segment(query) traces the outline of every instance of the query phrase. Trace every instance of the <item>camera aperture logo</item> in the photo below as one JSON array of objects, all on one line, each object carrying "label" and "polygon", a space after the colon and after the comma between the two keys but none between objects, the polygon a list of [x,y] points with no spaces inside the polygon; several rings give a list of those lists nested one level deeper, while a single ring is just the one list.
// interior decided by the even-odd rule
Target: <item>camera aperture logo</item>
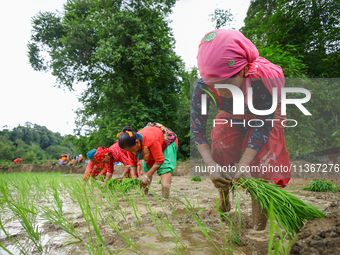
[{"label": "camera aperture logo", "polygon": [[[292,104],[296,106],[305,115],[313,115],[302,105],[308,102],[311,98],[311,92],[304,88],[285,87],[281,89],[281,113],[284,117],[286,114],[286,107],[288,104]],[[233,115],[244,115],[244,97],[243,93],[241,89],[233,85],[225,84],[215,84],[215,88],[220,88],[229,89],[232,94],[233,100]],[[256,116],[262,116],[271,114],[276,111],[277,106],[278,102],[278,88],[274,87],[272,93],[272,105],[270,109],[264,110],[259,110],[254,108],[252,96],[247,96],[247,104],[250,112]],[[274,126],[274,121],[281,121],[282,126],[289,127],[293,127],[297,126],[298,122],[293,119],[287,119],[283,120],[277,119],[267,119],[263,120],[259,119],[252,119],[247,121],[248,126],[253,127],[262,127],[265,121],[271,122],[271,125]],[[206,93],[206,94],[202,94],[201,101],[201,114],[206,116],[207,112],[207,95],[208,93],[213,100],[217,107],[217,102],[211,93],[207,90],[203,89]],[[231,125],[235,124],[239,125],[241,124],[246,125],[246,119],[241,123],[233,123],[233,120],[219,119],[214,119],[213,126],[217,125],[226,124],[230,121]],[[287,99],[287,93],[301,93],[306,96],[303,98]],[[247,90],[248,95],[252,95],[253,91],[252,87],[248,87]],[[219,100],[222,106],[222,103],[220,98],[216,91],[212,89],[213,92]],[[285,123],[289,121],[293,122],[296,124],[289,126]],[[256,122],[257,125],[251,125],[252,122]]]}]

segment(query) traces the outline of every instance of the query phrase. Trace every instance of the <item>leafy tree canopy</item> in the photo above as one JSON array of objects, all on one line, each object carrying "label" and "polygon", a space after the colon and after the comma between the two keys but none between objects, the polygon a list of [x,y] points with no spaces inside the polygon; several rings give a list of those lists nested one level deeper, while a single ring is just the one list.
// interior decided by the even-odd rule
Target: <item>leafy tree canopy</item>
[{"label": "leafy tree canopy", "polygon": [[[181,59],[174,53],[174,39],[167,19],[176,0],[73,0],[66,3],[61,14],[48,12],[40,13],[32,18],[32,32],[31,39],[28,45],[28,53],[31,66],[38,71],[51,70],[53,75],[57,77],[58,86],[72,89],[76,81],[84,84],[85,88],[79,101],[83,104],[83,108],[77,111],[78,116],[77,123],[78,130],[77,137],[72,138],[75,144],[84,151],[100,146],[109,146],[117,139],[116,135],[124,126],[129,125],[135,130],[142,128],[148,122],[153,121],[161,123],[179,133],[185,133],[182,126],[176,123],[181,104],[181,95],[187,73],[184,69],[184,65]],[[81,130],[88,132],[85,136],[81,136]],[[183,141],[184,137],[179,137],[179,142]]]}]

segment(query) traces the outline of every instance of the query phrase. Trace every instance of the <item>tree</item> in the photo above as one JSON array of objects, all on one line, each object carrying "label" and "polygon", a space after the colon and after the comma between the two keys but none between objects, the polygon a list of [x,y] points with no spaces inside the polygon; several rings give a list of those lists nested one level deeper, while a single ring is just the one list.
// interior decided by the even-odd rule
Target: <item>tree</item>
[{"label": "tree", "polygon": [[29,152],[24,155],[23,160],[24,163],[33,163],[37,158],[36,154],[31,150]]},{"label": "tree", "polygon": [[11,148],[10,146],[5,144],[1,142],[0,143],[0,160],[5,160],[10,161],[14,158],[14,154],[12,153]]},{"label": "tree", "polygon": [[[118,0],[76,0],[67,2],[64,6],[64,11],[62,16],[50,12],[38,13],[32,20],[33,26],[31,40],[28,45],[28,52],[31,65],[37,71],[51,70],[53,75],[57,77],[58,86],[73,89],[74,82],[81,82],[87,85],[79,101],[83,103],[83,108],[77,111],[78,117],[76,122],[78,130],[76,135],[79,140],[78,146],[85,146],[84,151],[100,146],[109,146],[117,139],[116,135],[124,126],[129,125],[136,130],[144,127],[147,122],[154,121],[161,123],[175,131],[178,107],[178,95],[181,89],[181,83],[180,79],[184,73],[184,66],[181,60],[174,52],[174,41],[171,30],[168,25],[167,18],[176,0],[130,0],[126,1]],[[42,57],[46,52],[49,56],[49,62]],[[87,136],[82,135],[84,130],[88,130]]]},{"label": "tree", "polygon": [[[340,20],[340,1],[308,0],[289,1],[285,0],[274,1],[270,0],[256,0],[251,2],[245,21],[245,26],[240,30],[256,44],[264,56],[274,63],[282,66],[286,77],[339,77],[340,63],[339,59]],[[290,153],[294,153],[297,149],[304,152],[309,152],[339,146],[340,136],[338,129],[338,102],[340,98],[338,80],[314,80],[299,79],[295,80],[286,80],[286,86],[292,86],[303,87],[311,91],[313,99],[304,106],[311,112],[313,116],[305,116],[295,107],[288,107],[287,116],[298,121],[298,126],[293,128],[286,128],[286,134],[287,146]],[[267,58],[263,51],[273,52]],[[301,95],[292,94],[291,97],[301,97]],[[285,58],[281,58],[284,53]]]},{"label": "tree", "polygon": [[[339,1],[307,0],[290,1],[286,0],[252,0],[245,19],[245,26],[241,28],[241,32],[256,45],[261,56],[282,67],[286,78],[327,77],[339,77],[340,63],[340,25]],[[288,151],[293,154],[298,149],[303,152],[310,152],[314,150],[321,150],[340,145],[340,133],[338,129],[338,117],[340,113],[338,109],[338,102],[340,98],[339,84],[338,80],[324,80],[286,79],[286,86],[304,87],[312,92],[312,99],[304,106],[311,112],[313,116],[305,116],[295,107],[288,107],[287,112],[288,118],[298,120],[298,126],[293,128],[285,128]],[[302,96],[294,93],[288,96],[297,98]]]},{"label": "tree", "polygon": [[253,0],[250,5],[245,21],[245,25],[241,30],[247,37],[264,47],[277,44],[281,45],[282,49],[299,56],[307,67],[307,77],[338,77],[340,73],[340,60],[339,56],[340,50],[339,42],[340,38],[340,12],[340,1],[310,0],[301,0],[295,1],[281,0],[277,1],[271,0]]},{"label": "tree", "polygon": [[[14,127],[12,131],[5,129],[0,132],[0,159],[8,161],[12,160],[14,157],[27,158],[26,162],[31,162],[31,159],[38,160],[42,160],[50,158],[56,159],[62,154],[69,153],[76,156],[80,151],[70,142],[66,142],[66,137],[61,136],[60,133],[54,133],[46,128],[46,127],[35,124],[33,126],[30,122],[30,125]],[[22,139],[16,137],[22,137]],[[30,152],[34,152],[34,155]]]}]

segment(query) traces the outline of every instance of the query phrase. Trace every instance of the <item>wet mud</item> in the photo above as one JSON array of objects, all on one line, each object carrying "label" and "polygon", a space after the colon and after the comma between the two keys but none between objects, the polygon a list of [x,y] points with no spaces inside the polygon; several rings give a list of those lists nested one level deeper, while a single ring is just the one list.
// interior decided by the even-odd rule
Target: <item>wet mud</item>
[{"label": "wet mud", "polygon": [[[239,201],[241,212],[235,211],[236,198],[230,193],[231,209],[228,214],[228,219],[218,214],[216,208],[216,198],[218,198],[218,191],[209,179],[204,179],[200,182],[191,182],[187,165],[176,170],[173,176],[169,200],[162,199],[161,185],[158,184],[159,178],[155,177],[151,186],[152,191],[145,197],[152,210],[151,212],[144,206],[142,200],[136,200],[135,205],[137,209],[138,221],[134,209],[126,200],[119,200],[119,205],[110,208],[103,206],[97,220],[100,234],[111,253],[134,254],[126,240],[114,230],[110,224],[111,220],[115,221],[119,231],[134,242],[141,251],[135,250],[138,254],[169,254],[208,255],[217,254],[216,250],[225,248],[222,254],[268,254],[269,225],[262,231],[253,231],[252,203],[251,197],[242,191],[243,198]],[[287,187],[295,196],[327,213],[326,217],[308,222],[302,229],[291,248],[291,254],[340,254],[340,195],[336,193],[321,193],[300,190],[308,185],[311,179],[292,179]],[[29,254],[68,254],[77,255],[92,254],[83,246],[89,246],[90,235],[94,236],[94,229],[88,225],[77,202],[66,192],[61,192],[60,196],[63,202],[63,216],[69,220],[82,241],[77,243],[67,244],[76,240],[62,230],[60,226],[38,217],[39,226],[43,248],[43,253],[39,252],[28,242],[18,219],[11,219],[14,215],[9,211],[1,211],[1,221],[7,222],[6,229],[11,236],[21,240],[28,248]],[[0,229],[0,243],[13,254],[20,254],[19,250]],[[53,206],[52,200],[42,197],[37,201],[37,205]],[[105,205],[105,199],[99,193],[94,195],[96,202]],[[173,232],[161,225],[162,219],[168,219]],[[73,170],[74,178],[82,178],[85,168],[77,174]],[[203,222],[209,237],[201,230],[198,221]],[[234,227],[239,237],[239,243],[235,241],[235,233],[230,229]],[[117,210],[122,210],[125,217],[117,216]],[[340,179],[327,179],[339,185]],[[120,174],[117,169],[113,176],[116,177]],[[4,250],[0,249],[0,254],[8,254]],[[125,251],[126,247],[131,249]],[[160,205],[160,198],[163,206]]]}]

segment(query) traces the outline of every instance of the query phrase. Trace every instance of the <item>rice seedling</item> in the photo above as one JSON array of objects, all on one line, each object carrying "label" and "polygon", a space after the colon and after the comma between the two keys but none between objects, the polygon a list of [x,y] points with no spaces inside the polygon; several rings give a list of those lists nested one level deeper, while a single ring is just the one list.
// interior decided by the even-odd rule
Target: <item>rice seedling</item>
[{"label": "rice seedling", "polygon": [[63,212],[63,202],[60,197],[60,194],[57,187],[53,185],[52,187],[53,193],[52,191],[52,195],[54,199],[54,201],[56,205],[56,211],[58,215],[62,216]]},{"label": "rice seedling", "polygon": [[[286,245],[285,240],[288,235],[286,234],[284,237],[279,227],[276,226],[274,222],[274,212],[273,203],[271,200],[270,205],[270,210],[268,211],[269,221],[269,230],[268,251],[268,255],[273,255],[271,254],[278,255],[288,255],[291,246],[294,242],[297,236],[296,236],[291,240],[290,241],[288,245]],[[275,229],[278,233],[280,238],[279,240],[275,240],[274,250],[272,249],[274,242],[274,231]]]},{"label": "rice seedling", "polygon": [[140,187],[141,181],[142,180],[136,179],[124,179],[122,183],[120,183],[120,189],[123,193],[127,193],[126,192],[137,187]]},{"label": "rice seedling", "polygon": [[250,178],[239,178],[236,184],[246,189],[251,195],[259,204],[261,208],[267,209],[267,213],[270,209],[270,201],[273,201],[273,211],[274,217],[276,221],[286,232],[290,238],[300,231],[306,221],[311,220],[318,217],[323,217],[324,215],[321,211],[314,207],[305,203],[299,199],[284,190],[273,184],[268,183],[267,180],[258,179]]},{"label": "rice seedling", "polygon": [[[13,236],[10,235],[6,230],[5,226],[8,222],[14,218],[15,217],[13,217],[9,219],[4,223],[2,221],[1,214],[0,217],[0,228],[6,236],[13,244],[14,241],[14,243],[19,250],[21,254],[25,254],[24,255],[28,254],[27,250],[26,249],[23,245],[18,239]],[[5,247],[0,243],[0,247],[10,254],[13,254]]]},{"label": "rice seedling", "polygon": [[331,182],[324,181],[320,180],[312,180],[307,187],[302,188],[302,190],[305,190],[317,192],[331,192],[336,193],[334,192],[339,192],[340,188],[339,186]]},{"label": "rice seedling", "polygon": [[153,194],[156,199],[158,203],[161,207],[163,211],[165,217],[162,216],[164,215],[158,214],[158,216],[161,220],[161,223],[163,223],[163,227],[175,238],[176,242],[176,247],[179,242],[183,248],[186,248],[186,246],[181,239],[172,226],[170,219],[165,209],[162,199],[160,199],[154,191],[153,189],[150,189],[151,193]]},{"label": "rice seedling", "polygon": [[[216,231],[206,226],[205,222],[200,220],[199,215],[205,208],[201,209],[200,211],[196,212],[194,205],[191,205],[190,201],[187,198],[183,193],[182,195],[185,200],[185,203],[180,200],[173,197],[170,198],[173,199],[177,201],[183,205],[186,209],[190,213],[197,224],[199,226],[191,228],[194,229],[199,229],[204,235],[211,243],[214,247],[216,249],[211,249],[215,252],[220,254],[224,254],[223,247],[222,250],[221,250],[210,235],[209,236],[209,232],[212,233],[216,234],[217,236],[221,236]],[[233,251],[228,249],[227,251]]]},{"label": "rice seedling", "polygon": [[41,252],[43,251],[42,244],[41,246],[40,234],[38,226],[36,220],[37,212],[35,207],[33,204],[29,205],[25,205],[29,207],[27,208],[26,208],[20,205],[9,200],[5,190],[2,185],[1,189],[8,207],[13,213],[14,214],[16,218],[18,218],[21,225],[26,232],[27,233],[26,237],[31,240],[36,248]]},{"label": "rice seedling", "polygon": [[57,225],[63,230],[70,235],[78,240],[79,241],[73,241],[67,242],[65,246],[68,245],[79,242],[82,242],[82,238],[79,237],[79,235],[77,235],[74,229],[73,221],[70,222],[70,221],[61,215],[55,210],[53,210],[45,206],[46,207],[41,207],[41,209],[43,213],[41,217],[44,219],[49,220],[47,221],[52,222]]},{"label": "rice seedling", "polygon": [[191,178],[191,181],[199,182],[202,181],[201,177],[199,176],[195,176]]}]

